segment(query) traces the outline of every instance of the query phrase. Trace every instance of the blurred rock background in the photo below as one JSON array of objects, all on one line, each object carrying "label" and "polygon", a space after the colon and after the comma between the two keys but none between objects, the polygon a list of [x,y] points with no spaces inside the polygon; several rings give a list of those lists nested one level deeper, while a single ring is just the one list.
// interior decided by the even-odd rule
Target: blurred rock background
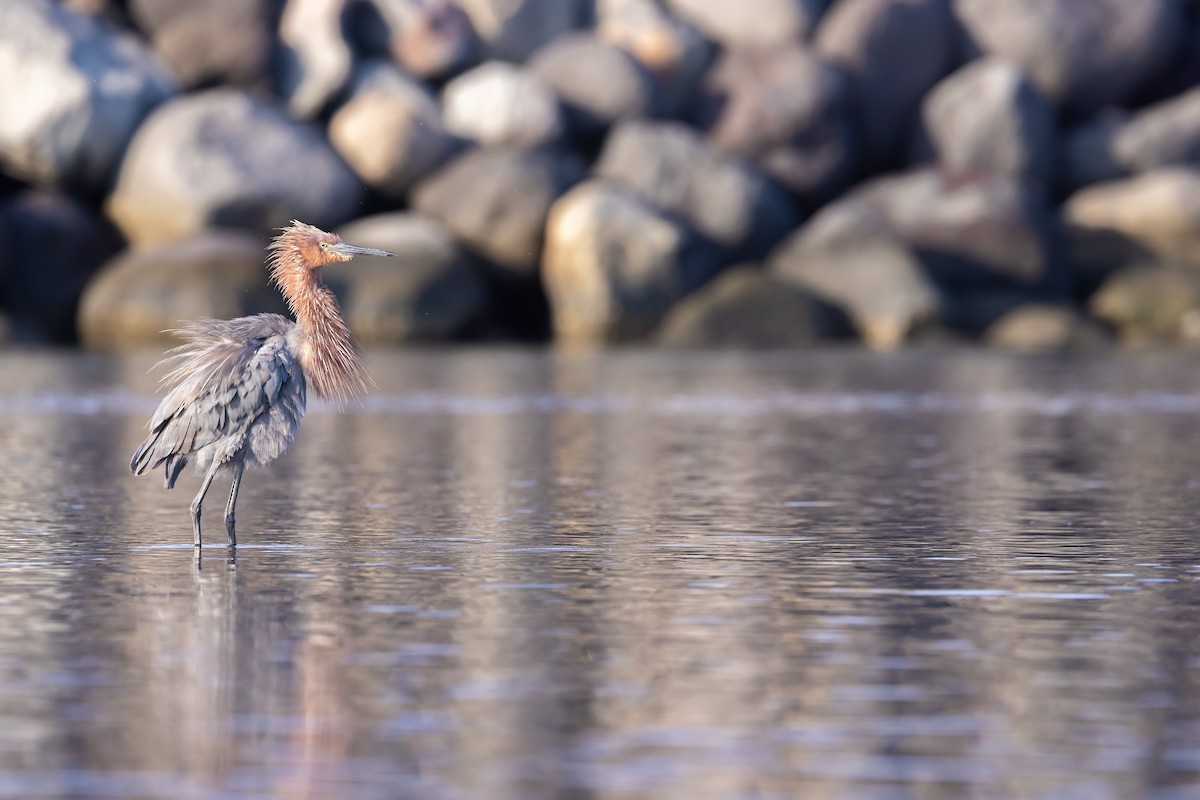
[{"label": "blurred rock background", "polygon": [[156,343],[181,320],[280,309],[265,279],[262,248],[274,229],[295,217],[400,255],[398,262],[361,261],[325,272],[366,344],[448,341],[654,342],[679,346],[791,347],[851,338],[883,350],[914,342],[972,341],[1025,351],[1094,348],[1121,342],[1200,342],[1200,3],[1195,0],[2,0],[0,15],[0,341],[118,347]]}]

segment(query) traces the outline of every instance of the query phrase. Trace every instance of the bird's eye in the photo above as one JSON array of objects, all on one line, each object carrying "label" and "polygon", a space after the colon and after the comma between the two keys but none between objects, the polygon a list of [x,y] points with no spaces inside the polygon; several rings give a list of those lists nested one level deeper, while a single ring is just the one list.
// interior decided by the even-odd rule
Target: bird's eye
[{"label": "bird's eye", "polygon": [[329,247],[329,243],[324,241],[322,241],[319,245],[322,250],[327,250]]}]

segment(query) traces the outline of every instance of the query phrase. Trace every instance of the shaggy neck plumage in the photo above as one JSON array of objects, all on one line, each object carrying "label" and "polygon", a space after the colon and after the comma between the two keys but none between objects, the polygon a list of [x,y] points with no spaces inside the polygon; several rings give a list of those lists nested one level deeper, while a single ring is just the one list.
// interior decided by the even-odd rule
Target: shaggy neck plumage
[{"label": "shaggy neck plumage", "polygon": [[272,243],[270,263],[271,280],[281,291],[299,326],[301,343],[297,356],[310,385],[319,396],[331,399],[340,404],[364,393],[367,388],[367,376],[352,335],[344,319],[335,296],[320,278],[319,271],[308,266],[298,243],[289,236],[294,230],[289,228]]}]

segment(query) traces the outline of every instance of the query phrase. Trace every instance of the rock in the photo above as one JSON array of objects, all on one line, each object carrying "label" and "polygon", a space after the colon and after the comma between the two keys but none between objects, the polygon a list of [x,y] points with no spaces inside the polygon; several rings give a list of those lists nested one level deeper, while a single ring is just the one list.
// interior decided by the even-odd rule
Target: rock
[{"label": "rock", "polygon": [[845,187],[855,174],[856,156],[847,87],[837,71],[815,58],[811,50],[796,44],[768,48],[728,50],[706,74],[697,103],[699,124],[707,131],[709,140],[718,151],[751,160],[764,172],[808,205],[817,205]]},{"label": "rock", "polygon": [[654,106],[654,88],[651,78],[635,59],[623,50],[589,33],[578,33],[559,38],[538,52],[528,64],[530,72],[543,85],[551,89],[565,108],[571,127],[583,137],[593,137],[605,132],[611,124],[620,120],[649,116]]},{"label": "rock", "polygon": [[209,0],[201,4],[184,0],[129,0],[129,12],[139,27],[149,35],[157,53],[185,88],[219,84],[262,89],[269,89],[269,60],[273,44],[278,2],[274,0]]},{"label": "rock", "polygon": [[491,146],[537,147],[559,140],[563,133],[563,121],[557,100],[553,93],[535,77],[523,69],[503,62],[493,61],[484,64],[450,81],[443,91],[443,112],[446,128],[454,134]]},{"label": "rock", "polygon": [[849,327],[844,315],[837,309],[803,290],[752,267],[740,267],[724,271],[711,282],[682,300],[671,309],[655,337],[659,343],[671,346],[702,347],[730,347],[760,349],[805,347],[848,335]]},{"label": "rock", "polygon": [[1090,299],[1089,308],[1093,315],[1117,329],[1122,340],[1132,343],[1171,341],[1200,341],[1200,276],[1194,269],[1162,265],[1133,266],[1112,276]]},{"label": "rock", "polygon": [[382,38],[378,48],[379,54],[387,54],[410,74],[423,78],[439,78],[459,72],[475,59],[478,44],[469,17],[454,0],[360,0],[360,11],[364,4],[375,12],[372,16],[351,15],[350,26],[354,39]]},{"label": "rock", "polygon": [[333,146],[360,178],[374,189],[390,197],[400,197],[419,179],[444,163],[458,148],[455,138],[444,129],[437,101],[424,86],[387,62],[371,62],[360,69],[352,97],[334,113],[329,125],[329,135]]},{"label": "rock", "polygon": [[711,60],[712,47],[694,28],[669,15],[655,0],[596,0],[596,35],[631,54],[655,79],[658,91],[660,111],[669,116],[682,114],[702,73]]},{"label": "rock", "polygon": [[67,195],[49,191],[30,189],[0,203],[0,224],[8,270],[0,278],[0,286],[14,337],[27,341],[66,343],[76,338],[75,320],[79,298],[88,279],[120,245],[120,239],[113,229],[90,210]]},{"label": "rock", "polygon": [[595,344],[642,337],[658,322],[673,303],[711,278],[720,264],[717,250],[696,237],[685,228],[624,189],[592,180],[573,189],[553,205],[546,227],[546,242],[541,275],[550,302],[555,336],[563,342]]},{"label": "rock", "polygon": [[354,65],[353,53],[343,33],[351,0],[286,0],[279,28],[279,49],[275,72],[279,94],[286,99],[289,114],[301,118],[316,118],[350,82]]},{"label": "rock", "polygon": [[223,319],[264,312],[287,313],[279,292],[269,286],[264,261],[264,241],[254,236],[238,232],[207,230],[185,241],[154,248],[127,251],[106,264],[87,286],[80,305],[79,326],[82,343],[92,348],[110,348],[178,342],[168,331],[179,327],[181,322],[206,318]]},{"label": "rock", "polygon": [[1052,103],[1074,116],[1086,116],[1104,107],[1125,102],[1169,64],[1177,48],[1184,23],[1181,6],[1176,0],[1003,0],[954,0],[955,13],[976,46],[987,54],[1012,61],[1024,71]]},{"label": "rock", "polygon": [[768,261],[770,272],[780,279],[832,304],[846,313],[865,342],[877,350],[893,349],[938,317],[941,300],[939,292],[918,258],[904,246],[886,237],[870,237],[825,243],[809,241],[802,231],[777,248]]},{"label": "rock", "polygon": [[109,187],[117,166],[136,128],[150,110],[175,92],[174,84],[150,53],[133,37],[116,31],[97,18],[76,13],[48,0],[7,0],[0,4],[0,143],[0,168],[21,179],[40,184],[101,192]]},{"label": "rock", "polygon": [[888,236],[913,250],[940,285],[956,291],[985,287],[1019,286],[1058,289],[1063,275],[1053,267],[1058,263],[1059,233],[1054,212],[1043,192],[1008,176],[931,168],[878,178],[862,184],[820,210],[802,231],[800,240],[807,246],[822,246]]},{"label": "rock", "polygon": [[501,269],[499,274],[513,278],[530,278],[535,275],[540,258],[546,217],[553,202],[582,176],[582,166],[572,158],[551,151],[475,150],[458,156],[419,184],[411,197],[416,209],[446,226],[457,239]]},{"label": "rock", "polygon": [[941,81],[925,98],[922,104],[918,148],[927,150],[939,164],[953,169],[995,172],[1034,181],[1043,186],[1051,186],[1058,151],[1057,124],[1054,110],[1040,93],[1016,67],[1008,62],[985,58],[968,64]]},{"label": "rock", "polygon": [[1179,96],[1161,102],[1133,114],[1113,112],[1086,123],[1072,131],[1066,142],[1066,186],[1073,189],[1097,182],[1112,180],[1159,167],[1180,164],[1200,165],[1200,88],[1195,88]]},{"label": "rock", "polygon": [[363,344],[397,344],[418,341],[443,341],[457,338],[478,322],[488,307],[488,294],[482,276],[441,225],[413,213],[392,212],[359,219],[338,230],[344,240],[364,246],[382,248],[397,254],[395,259],[364,257],[356,259],[351,269],[326,271],[325,280],[338,295],[351,328]]},{"label": "rock", "polygon": [[188,96],[164,105],[148,119],[132,142],[106,209],[132,244],[148,245],[184,238],[206,227],[226,226],[266,233],[296,218],[329,230],[353,214],[362,196],[361,183],[314,129],[289,119],[272,106],[234,90],[215,90]]},{"label": "rock", "polygon": [[806,39],[815,26],[830,0],[666,0],[667,7],[680,18],[690,23],[711,39],[727,47],[756,46],[769,46]]},{"label": "rock", "polygon": [[458,4],[466,11],[482,44],[485,57],[519,63],[525,62],[532,54],[555,38],[583,25],[586,20],[589,3],[584,0],[458,0]]},{"label": "rock", "polygon": [[1165,167],[1128,179],[1090,186],[1077,192],[1064,204],[1062,214],[1072,242],[1073,262],[1085,272],[1103,273],[1145,257],[1186,265],[1200,271],[1200,168],[1182,167]]},{"label": "rock", "polygon": [[1109,344],[1112,338],[1103,327],[1072,306],[1043,303],[1032,303],[1017,307],[990,326],[984,334],[984,344],[1001,349],[1020,352],[1039,353],[1097,349]]},{"label": "rock", "polygon": [[901,145],[910,129],[922,97],[953,65],[957,43],[951,17],[944,0],[841,0],[830,9],[817,32],[815,43],[819,55],[849,75],[866,160],[872,167],[888,166],[902,154]]},{"label": "rock", "polygon": [[627,186],[661,210],[677,215],[699,232],[724,248],[735,257],[761,255],[795,227],[799,215],[786,197],[763,177],[738,161],[719,155],[705,144],[697,132],[679,123],[627,121],[614,128],[593,170],[595,176]]}]

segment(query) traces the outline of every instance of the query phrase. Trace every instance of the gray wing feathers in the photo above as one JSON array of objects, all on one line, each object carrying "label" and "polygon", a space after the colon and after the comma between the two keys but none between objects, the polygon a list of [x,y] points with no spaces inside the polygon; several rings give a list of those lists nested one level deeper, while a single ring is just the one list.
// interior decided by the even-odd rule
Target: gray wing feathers
[{"label": "gray wing feathers", "polygon": [[[129,467],[137,475],[164,464],[166,487],[171,489],[190,456],[201,449],[225,441],[221,447],[228,459],[245,445],[252,422],[269,412],[291,382],[304,383],[300,368],[287,345],[287,334],[294,323],[279,315],[262,315],[234,320],[197,322],[177,332],[186,342],[173,350],[164,363],[173,367],[162,381],[171,387],[150,421],[150,434],[134,454]],[[283,401],[302,415],[303,389],[298,394],[289,391]]]}]

